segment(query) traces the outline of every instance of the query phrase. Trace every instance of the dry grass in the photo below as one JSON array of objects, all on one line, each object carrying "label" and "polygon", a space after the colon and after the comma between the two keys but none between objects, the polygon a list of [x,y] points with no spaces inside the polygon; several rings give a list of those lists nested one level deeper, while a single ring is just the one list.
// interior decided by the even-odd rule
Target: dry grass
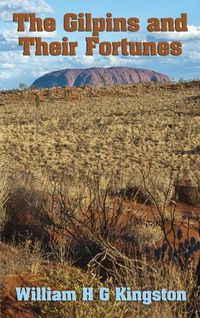
[{"label": "dry grass", "polygon": [[26,242],[17,246],[10,244],[0,243],[0,272],[1,282],[0,280],[1,287],[4,280],[7,275],[12,275],[17,274],[19,275],[23,273],[37,274],[40,270],[42,261],[42,256],[39,243],[32,248],[31,249],[30,240],[27,238]]},{"label": "dry grass", "polygon": [[[12,246],[2,243],[0,247],[3,252],[1,274],[4,280],[8,274],[25,272],[28,267],[31,274],[38,275],[43,271],[42,281],[60,289],[73,286],[79,293],[81,286],[92,286],[98,288],[103,284],[98,275],[105,261],[112,264],[111,268],[106,268],[109,274],[105,284],[112,290],[119,284],[139,290],[143,289],[150,290],[163,288],[192,291],[196,285],[195,269],[186,262],[185,266],[180,267],[180,262],[156,261],[155,257],[144,255],[144,248],[154,246],[164,238],[162,225],[178,222],[185,223],[183,212],[173,210],[173,204],[167,207],[170,200],[176,201],[175,184],[178,180],[182,184],[190,185],[190,198],[199,194],[200,178],[200,162],[199,151],[200,129],[199,92],[200,82],[182,84],[142,85],[108,88],[56,89],[40,91],[8,92],[0,93],[1,106],[2,140],[0,151],[2,155],[2,174],[0,200],[1,209],[0,222],[2,233],[6,226],[10,235],[27,231],[34,236],[14,241],[21,244]],[[117,303],[112,300],[109,304],[96,301],[92,304],[79,302],[75,304],[45,304],[39,307],[37,317],[90,317],[94,316],[112,318],[146,317],[183,318],[188,310],[188,304],[167,303],[156,303],[150,306],[134,303]],[[79,234],[91,254],[86,272],[69,265],[71,240],[75,238],[78,242],[72,246],[81,254],[85,253],[77,238]],[[46,268],[41,268],[42,258],[41,251],[33,238],[42,242],[45,233],[49,246],[49,262]],[[124,244],[124,239],[129,238],[135,253],[126,254],[126,246],[119,247]],[[196,227],[199,215],[198,197],[195,211],[196,219],[192,221]],[[184,249],[193,248],[192,254],[198,243],[196,239]],[[144,205],[146,199],[153,203],[155,207]],[[140,204],[135,204],[135,199],[141,200]],[[198,233],[196,228],[192,233]]]},{"label": "dry grass", "polygon": [[[124,179],[133,175],[136,165],[146,170],[150,163],[153,177],[162,187],[167,179],[172,168],[176,170],[182,170],[182,177],[191,179],[195,185],[199,180],[200,162],[198,153],[193,150],[198,149],[200,136],[199,123],[200,116],[199,109],[199,100],[194,98],[199,92],[199,83],[187,86],[183,84],[175,85],[170,88],[158,84],[151,87],[141,86],[120,88],[115,92],[115,88],[96,89],[92,88],[72,90],[74,98],[69,94],[64,100],[62,91],[51,93],[51,101],[48,95],[38,108],[35,104],[34,95],[28,99],[27,92],[21,93],[20,100],[11,98],[1,110],[2,131],[3,141],[1,145],[1,152],[5,161],[14,169],[24,168],[40,175],[45,173],[53,175],[65,172],[73,181],[78,176],[85,177],[100,170],[105,177],[113,172],[123,172]],[[3,95],[6,101],[10,95]]]},{"label": "dry grass", "polygon": [[[13,258],[17,261],[15,266],[10,267],[7,272],[11,271],[12,276],[7,276],[5,288],[10,300],[9,304],[4,303],[5,311],[12,317],[16,317],[18,312],[18,306],[15,301],[14,290],[15,284],[20,284],[20,278],[23,282],[23,285],[30,286],[51,286],[52,290],[76,290],[77,296],[77,300],[75,303],[71,302],[56,303],[52,302],[44,303],[33,303],[30,317],[44,318],[48,316],[49,318],[62,317],[60,318],[68,317],[72,318],[77,317],[86,317],[91,318],[95,316],[99,318],[129,318],[136,317],[169,318],[181,318],[186,317],[186,309],[191,310],[189,299],[192,291],[195,284],[195,280],[192,269],[182,272],[179,267],[170,266],[162,267],[158,264],[154,264],[152,268],[147,265],[145,258],[139,262],[126,264],[126,270],[122,267],[123,275],[123,281],[120,281],[120,276],[108,279],[106,282],[102,283],[96,273],[95,268],[91,265],[90,270],[86,272],[71,266],[67,263],[63,266],[54,265],[46,263],[30,275],[30,271],[27,271],[27,266],[32,263],[30,261],[20,265],[19,258],[25,250],[17,250],[10,247],[10,254],[6,253],[9,264],[14,264]],[[171,302],[163,302],[161,306],[160,302],[155,302],[150,305],[145,305],[140,302],[118,302],[114,301],[115,288],[119,286],[127,286],[134,290],[160,290],[165,287],[168,290],[186,290],[188,294],[188,301],[183,303]],[[94,302],[81,302],[81,288],[86,287],[94,287]],[[102,287],[106,287],[110,289],[110,302],[103,302],[98,300],[98,290]],[[28,318],[29,316],[30,307],[26,306],[22,304]],[[20,274],[19,276],[14,274]]]}]

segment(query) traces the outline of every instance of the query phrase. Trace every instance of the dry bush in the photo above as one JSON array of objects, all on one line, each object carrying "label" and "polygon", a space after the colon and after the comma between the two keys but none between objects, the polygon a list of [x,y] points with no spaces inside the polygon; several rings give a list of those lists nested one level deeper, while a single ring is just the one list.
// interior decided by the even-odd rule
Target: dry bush
[{"label": "dry bush", "polygon": [[[129,181],[123,195],[110,196],[110,189],[118,188],[115,174],[107,180],[98,173],[87,180],[81,180],[73,186],[70,179],[66,176],[52,179],[44,189],[37,190],[36,182],[32,176],[25,175],[23,180],[21,173],[15,181],[11,177],[13,185],[6,203],[6,211],[8,218],[3,230],[3,237],[7,240],[14,240],[18,242],[29,235],[33,245],[36,240],[40,240],[44,249],[49,252],[51,242],[53,245],[57,255],[62,254],[62,259],[74,258],[75,262],[82,267],[86,266],[90,260],[104,249],[100,242],[102,240],[113,244],[130,257],[140,257],[144,250],[150,250],[152,255],[155,248],[155,256],[159,261],[167,252],[170,260],[178,261],[180,266],[187,266],[194,253],[198,250],[198,240],[194,236],[194,244],[188,243],[185,248],[181,248],[182,243],[176,236],[182,232],[182,228],[176,224],[181,220],[175,204],[168,208],[169,197],[173,183],[172,176],[166,189],[159,188],[159,193],[165,198],[162,202],[158,199],[156,187],[157,183],[148,183],[143,174],[143,188],[153,204],[152,208],[152,222],[147,222],[133,211],[128,214],[126,208],[127,192],[131,186]],[[163,251],[159,249],[158,244],[166,246]],[[189,241],[188,235],[182,239]],[[188,233],[190,224],[188,223]],[[117,179],[120,179],[118,174]]]},{"label": "dry bush", "polygon": [[1,285],[6,275],[12,275],[16,274],[21,275],[22,273],[26,273],[37,274],[40,270],[42,262],[42,255],[41,250],[40,243],[35,244],[34,249],[31,245],[31,242],[28,237],[25,242],[18,245],[0,243],[0,269]]},{"label": "dry bush", "polygon": [[[199,249],[197,237],[186,236],[176,225],[186,221],[177,208],[177,199],[182,200],[184,195],[184,201],[198,206],[199,177],[200,165],[198,153],[199,135],[198,106],[199,82],[173,85],[139,85],[131,87],[65,89],[37,92],[41,102],[36,111],[35,92],[15,92],[15,95],[5,93],[0,96],[7,103],[1,109],[3,142],[0,147],[5,163],[9,163],[16,174],[8,179],[9,198],[3,199],[3,213],[2,231],[6,237],[17,242],[27,241],[26,236],[30,237],[32,250],[37,239],[45,243],[41,247],[48,246],[49,258],[58,264],[57,274],[50,272],[46,274],[47,281],[60,282],[61,286],[66,286],[68,280],[79,289],[81,284],[102,285],[95,273],[99,273],[105,280],[109,276],[106,282],[113,288],[117,281],[138,289],[145,288],[150,289],[168,286],[172,289],[176,288],[193,290],[193,309],[197,306],[196,296],[197,278],[192,262]],[[178,317],[185,317],[189,306],[165,303],[146,307],[136,304],[97,304],[92,305],[80,303],[70,313],[64,303],[62,310],[52,304],[42,309],[43,317],[87,316],[112,317]],[[65,276],[61,269],[69,259],[75,260],[78,265],[89,266],[88,272],[79,271],[77,275]],[[176,187],[182,185],[176,181],[176,174],[182,170],[178,181],[190,179],[195,175],[195,183],[185,190]],[[145,221],[146,214],[139,210],[147,202],[151,213],[151,223]],[[135,211],[133,205],[134,201],[140,201]],[[130,204],[129,215],[127,216],[127,200]],[[44,182],[44,174],[48,174],[48,182]],[[153,246],[163,236],[159,246]],[[18,173],[21,169],[32,173]]]},{"label": "dry bush", "polygon": [[[179,267],[168,265],[164,267],[155,264],[152,266],[147,264],[145,258],[138,260],[130,260],[119,253],[112,245],[105,243],[106,250],[102,254],[97,256],[90,262],[89,271],[85,273],[76,269],[68,267],[58,270],[45,270],[44,277],[49,287],[49,280],[56,290],[76,290],[78,299],[75,303],[65,303],[55,304],[52,302],[45,304],[47,305],[40,304],[41,318],[46,317],[47,313],[49,318],[58,317],[82,317],[86,316],[89,318],[95,316],[99,318],[110,317],[122,318],[141,317],[149,317],[156,318],[163,317],[167,318],[198,317],[198,310],[199,308],[197,295],[191,299],[193,287],[196,285],[196,279],[194,273],[190,268],[188,271],[181,271]],[[188,298],[187,302],[178,303],[176,302],[162,302],[162,307],[159,302],[146,306],[139,302],[118,302],[114,301],[114,291],[117,286],[127,286],[134,290],[160,290],[163,288],[170,290],[184,290],[188,292]],[[107,279],[106,284],[101,282],[96,274],[96,266],[101,266],[99,262],[100,256],[105,257],[110,257],[115,265],[112,269],[112,278]],[[94,287],[94,292],[95,298],[94,302],[82,302],[80,297],[82,286]],[[97,301],[98,293],[98,289],[105,286],[110,289],[110,302]],[[123,259],[123,263],[118,264],[118,259]]]},{"label": "dry bush", "polygon": [[0,181],[0,236],[2,233],[2,231],[7,221],[7,214],[5,209],[5,205],[7,201],[8,197],[9,190],[8,187],[7,178],[6,174],[2,174]]},{"label": "dry bush", "polygon": [[[13,187],[9,190],[10,194],[6,203],[7,210],[18,223],[22,220],[35,226],[29,229],[29,234],[36,235],[33,229],[38,228],[43,232],[49,233],[50,252],[49,257],[61,267],[56,268],[56,273],[52,270],[46,270],[45,279],[54,286],[65,288],[69,283],[79,291],[81,284],[87,285],[100,286],[102,279],[112,290],[117,285],[134,286],[134,290],[150,290],[154,289],[158,290],[166,286],[170,289],[193,291],[197,296],[197,278],[194,267],[190,267],[190,261],[199,243],[195,240],[188,241],[187,246],[182,246],[182,232],[173,233],[178,236],[180,247],[175,246],[168,240],[167,231],[167,220],[164,208],[168,205],[156,201],[156,197],[147,188],[147,192],[158,210],[159,222],[146,223],[133,216],[129,224],[124,223],[126,197],[109,197],[109,191],[117,181],[114,176],[108,181],[102,176],[97,173],[92,179],[90,175],[87,183],[83,182],[75,185],[69,183],[68,177],[50,180],[44,192],[41,184],[39,193],[37,181],[28,174],[20,174],[11,178]],[[41,317],[45,316],[48,311],[48,317],[58,316],[64,318],[67,313],[70,317],[87,315],[89,317],[96,313],[100,317],[129,317],[133,314],[143,318],[147,315],[157,318],[162,313],[162,317],[184,317],[187,311],[191,310],[190,302],[177,305],[177,303],[164,303],[162,307],[156,303],[150,306],[146,306],[136,303],[118,303],[110,301],[109,306],[95,301],[92,305],[80,303],[56,306],[50,303],[40,307]],[[40,256],[41,246],[39,246],[38,253],[33,252],[36,247],[30,235],[30,239],[26,237],[23,247],[14,247],[13,262],[7,256],[8,267],[3,259],[2,272],[5,276],[9,272],[19,272],[24,270],[22,263],[32,267],[32,271],[37,271],[41,260]],[[75,283],[76,275],[70,278],[62,271],[62,266],[67,267],[69,260],[83,267],[87,267],[87,273],[79,273],[79,280]],[[160,239],[162,234],[166,242],[152,254],[152,247],[147,249],[149,242],[154,245],[155,241]],[[174,232],[175,211],[172,211],[171,225]],[[196,296],[192,296],[193,308],[198,307]],[[117,189],[120,186],[115,184]],[[27,220],[27,210],[29,216]]]},{"label": "dry bush", "polygon": [[175,189],[178,201],[190,204],[191,205],[196,207],[200,207],[200,172],[195,170],[191,170],[187,168],[188,169],[183,169],[176,184],[176,189]]},{"label": "dry bush", "polygon": [[40,241],[43,247],[48,243],[50,237],[45,227],[41,227],[39,216],[39,210],[41,207],[41,203],[43,200],[45,195],[45,191],[38,190],[37,183],[37,179],[34,178],[32,174],[23,171],[13,173],[7,177],[7,185],[8,189],[6,201],[5,200],[3,208],[5,212],[6,220],[3,227],[1,232],[3,241],[19,243],[25,241],[28,236],[33,245],[36,241]]}]

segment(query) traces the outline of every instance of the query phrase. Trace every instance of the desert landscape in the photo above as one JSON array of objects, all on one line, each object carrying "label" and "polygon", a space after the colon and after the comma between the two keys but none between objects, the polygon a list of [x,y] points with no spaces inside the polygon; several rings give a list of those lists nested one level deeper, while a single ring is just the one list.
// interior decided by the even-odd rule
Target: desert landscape
[{"label": "desert landscape", "polygon": [[[90,86],[76,87],[34,88],[0,92],[1,128],[1,212],[0,219],[1,241],[0,245],[1,257],[1,318],[63,317],[110,317],[197,318],[199,311],[200,267],[199,263],[200,247],[200,81],[191,81],[174,83],[153,81],[146,83],[96,87]],[[20,303],[15,299],[15,286],[33,286],[37,285],[61,289],[72,288],[79,290],[80,286],[107,287],[126,286],[139,290],[159,290],[163,288],[171,290],[187,290],[188,298],[186,302],[155,302],[148,306],[138,302],[104,302],[96,301],[91,304],[78,301],[74,303]]]}]

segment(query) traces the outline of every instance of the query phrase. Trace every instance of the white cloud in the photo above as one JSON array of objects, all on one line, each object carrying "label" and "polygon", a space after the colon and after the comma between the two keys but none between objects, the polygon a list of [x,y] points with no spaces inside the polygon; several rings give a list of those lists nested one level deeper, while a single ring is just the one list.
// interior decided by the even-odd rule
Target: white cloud
[{"label": "white cloud", "polygon": [[190,60],[191,63],[198,62],[196,63],[200,63],[200,43],[197,44],[199,45],[189,46],[187,47],[186,52],[187,55],[189,60]]},{"label": "white cloud", "polygon": [[34,37],[40,37],[43,39],[52,39],[50,40],[56,39],[57,35],[57,33],[56,31],[52,32],[45,32],[47,31],[39,32],[29,32],[28,30],[29,26],[27,24],[26,29],[26,31],[24,32],[16,32],[18,31],[14,28],[6,29],[2,29],[0,32],[0,50],[3,51],[18,50],[22,50],[22,48],[18,46],[18,38],[21,37],[29,37],[27,36]]},{"label": "white cloud", "polygon": [[[14,12],[33,12],[37,14],[45,14],[49,13],[53,11],[50,5],[48,5],[46,0],[0,0],[0,21],[3,20],[3,21],[12,22],[12,16]],[[18,38],[21,36],[26,36],[41,37],[45,39],[52,39],[56,38],[56,32],[36,32],[28,33],[29,28],[29,24],[26,22],[26,31],[22,33],[17,32],[16,27],[9,27],[5,29],[1,28],[0,33],[0,51],[18,51],[21,49],[18,45]]]},{"label": "white cloud", "polygon": [[[49,57],[43,56],[39,57],[32,55],[28,57],[23,56],[21,50],[17,51],[13,51],[0,51],[0,58],[1,62],[0,67],[0,80],[0,89],[7,88],[18,87],[20,82],[24,82],[30,85],[34,80],[43,75],[49,72],[55,71],[60,69],[75,68],[82,68],[98,66],[98,67],[123,66],[133,66],[138,67],[144,60],[137,58],[128,58],[124,59],[122,56],[116,57],[103,57],[99,55],[90,56],[86,56],[82,53],[80,53],[75,57],[66,57],[60,56],[56,57]],[[147,58],[146,60],[148,64]]]},{"label": "white cloud", "polygon": [[17,88],[20,82],[24,82],[30,85],[34,80],[42,75],[51,71],[59,70],[61,68],[70,68],[72,65],[71,60],[61,57],[53,58],[55,57],[37,57],[33,55],[29,56],[30,57],[23,56],[21,51],[0,51],[0,61],[1,59],[0,68],[0,89],[13,88]]},{"label": "white cloud", "polygon": [[122,56],[118,55],[120,56],[109,56],[107,59],[107,67],[112,66],[132,66],[137,67],[145,62],[145,63],[148,62],[146,58],[142,57],[142,58],[138,56],[126,57]]},{"label": "white cloud", "polygon": [[25,28],[27,30],[24,32],[16,32],[18,31],[14,28],[10,29],[6,29],[2,30],[2,33],[7,40],[16,39],[17,39],[20,37],[40,37],[47,39],[55,39],[57,35],[57,33],[56,31],[52,32],[48,32],[44,31],[40,32],[29,32],[29,24],[27,24]]},{"label": "white cloud", "polygon": [[189,25],[188,27],[188,31],[186,32],[159,32],[148,34],[148,39],[150,39],[150,38],[155,40],[157,39],[161,39],[169,41],[189,41],[200,40],[200,26]]},{"label": "white cloud", "polygon": [[53,12],[53,10],[51,6],[44,0],[1,0],[0,7],[0,20],[8,21],[12,21],[12,16],[14,12],[33,12],[39,14],[44,14]]},{"label": "white cloud", "polygon": [[5,62],[7,63],[2,63],[1,66],[1,70],[14,69],[15,68],[15,64],[13,63]]},{"label": "white cloud", "polygon": [[12,31],[8,29],[4,30],[1,30],[0,33],[0,51],[1,51],[17,50],[18,49],[17,44],[17,39],[14,38],[13,35],[8,36],[9,31]]},{"label": "white cloud", "polygon": [[95,53],[93,56],[86,56],[83,54],[79,53],[76,57],[70,58],[69,56],[68,60],[74,68],[82,68],[97,67],[126,66],[133,66],[138,67],[142,64],[150,62],[149,61],[149,60],[145,58],[141,58],[137,56],[133,57],[125,57],[121,55],[117,56],[110,56],[104,57]]},{"label": "white cloud", "polygon": [[[12,76],[12,72],[7,71],[2,73],[1,71],[0,75],[0,79],[2,82],[6,80],[9,80]],[[4,89],[7,87],[4,88],[3,86],[2,89]]]}]

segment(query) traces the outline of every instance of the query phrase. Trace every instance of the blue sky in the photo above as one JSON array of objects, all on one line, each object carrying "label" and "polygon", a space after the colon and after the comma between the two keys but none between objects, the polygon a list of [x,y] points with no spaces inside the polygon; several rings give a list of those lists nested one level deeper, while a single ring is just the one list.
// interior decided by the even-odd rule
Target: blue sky
[{"label": "blue sky", "polygon": [[[48,72],[60,69],[69,68],[100,66],[104,67],[113,66],[126,66],[152,69],[164,73],[177,80],[181,78],[188,79],[200,78],[200,0],[154,0],[150,1],[144,0],[126,0],[122,1],[116,0],[30,0],[0,0],[0,89],[4,89],[17,88],[22,81],[29,85],[37,78]],[[68,34],[69,40],[74,41],[79,40],[79,47],[77,57],[37,57],[33,54],[29,57],[22,56],[22,48],[18,46],[18,35],[16,31],[16,24],[12,22],[12,16],[13,12],[34,12],[43,17],[51,16],[57,18],[57,29],[56,33],[49,34],[43,33],[44,39],[50,41],[58,40],[67,35],[63,29],[63,15],[68,12],[81,13],[91,12],[94,17],[105,17],[107,12],[111,12],[114,17],[138,17],[140,20],[141,30],[136,33],[103,33],[99,36],[101,40],[118,41],[125,37],[132,41],[148,41],[150,34],[146,32],[147,19],[150,17],[170,17],[177,18],[183,13],[188,13],[188,21],[189,31],[183,34],[173,33],[161,34],[157,33],[151,34],[154,41],[160,41],[163,39],[167,41],[172,41],[181,40],[183,43],[183,54],[178,57],[169,56],[165,57],[125,57],[121,56],[115,57],[103,57],[96,53],[93,57],[85,57],[85,36],[91,36],[87,33],[74,33]],[[23,35],[28,37],[28,31]]]}]

